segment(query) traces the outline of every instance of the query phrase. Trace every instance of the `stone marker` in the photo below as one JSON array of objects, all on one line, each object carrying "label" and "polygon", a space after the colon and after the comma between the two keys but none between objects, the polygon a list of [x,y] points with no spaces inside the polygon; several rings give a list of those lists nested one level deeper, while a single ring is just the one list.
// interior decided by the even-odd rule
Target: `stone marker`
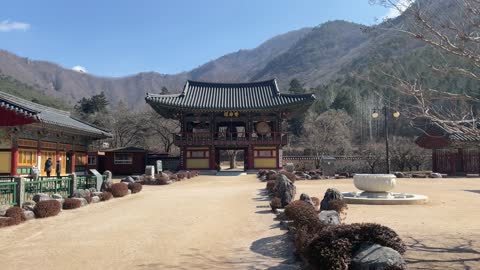
[{"label": "stone marker", "polygon": [[328,209],[328,205],[331,200],[343,200],[343,196],[341,192],[334,188],[330,188],[325,192],[324,197],[321,202],[321,206],[320,209],[322,210],[326,210]]},{"label": "stone marker", "polygon": [[303,192],[300,196],[300,200],[304,201],[305,202],[310,204],[315,207],[315,206],[314,202],[313,202],[308,194],[304,193]]},{"label": "stone marker", "polygon": [[276,181],[276,197],[280,198],[282,206],[283,207],[284,207],[290,203],[294,198],[296,193],[296,188],[294,184],[284,175],[282,174],[278,174],[275,181]]},{"label": "stone marker", "polygon": [[351,266],[352,270],[371,270],[394,269],[400,269],[404,270],[408,269],[406,264],[402,256],[398,252],[391,248],[382,246],[377,244],[363,244],[353,255]]}]

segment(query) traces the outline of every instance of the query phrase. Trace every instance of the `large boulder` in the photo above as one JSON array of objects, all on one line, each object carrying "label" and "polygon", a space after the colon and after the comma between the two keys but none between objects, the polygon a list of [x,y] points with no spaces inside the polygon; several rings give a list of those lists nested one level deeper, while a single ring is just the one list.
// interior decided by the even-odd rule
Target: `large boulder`
[{"label": "large boulder", "polygon": [[63,196],[59,194],[53,194],[52,197],[54,199],[63,199]]},{"label": "large boulder", "polygon": [[101,201],[99,200],[101,200],[99,196],[92,196],[92,203],[97,203]]},{"label": "large boulder", "polygon": [[328,210],[329,202],[333,200],[343,200],[343,197],[342,193],[338,190],[334,188],[330,188],[325,192],[323,200],[321,201],[321,205],[320,209],[323,210]]},{"label": "large boulder", "polygon": [[296,192],[296,188],[294,184],[284,175],[282,174],[278,174],[275,181],[276,192],[275,197],[276,197],[280,198],[282,206],[283,207],[284,207],[290,203],[294,199]]},{"label": "large boulder", "polygon": [[391,248],[382,246],[377,244],[363,244],[353,255],[351,266],[351,270],[373,270],[402,269],[408,269],[406,264],[402,256],[398,252]]},{"label": "large boulder", "polygon": [[341,224],[339,213],[333,210],[329,210],[331,211],[323,210],[325,211],[321,211],[318,216],[321,223],[325,225],[337,225]]},{"label": "large boulder", "polygon": [[82,198],[91,197],[91,193],[90,190],[86,189],[78,189],[73,193],[72,197],[77,198]]},{"label": "large boulder", "polygon": [[300,200],[310,204],[315,207],[315,204],[312,200],[308,194],[304,193],[303,192],[300,196]]},{"label": "large boulder", "polygon": [[49,199],[51,199],[48,194],[40,193],[38,193],[33,196],[33,201],[37,203],[41,201],[51,200]]}]

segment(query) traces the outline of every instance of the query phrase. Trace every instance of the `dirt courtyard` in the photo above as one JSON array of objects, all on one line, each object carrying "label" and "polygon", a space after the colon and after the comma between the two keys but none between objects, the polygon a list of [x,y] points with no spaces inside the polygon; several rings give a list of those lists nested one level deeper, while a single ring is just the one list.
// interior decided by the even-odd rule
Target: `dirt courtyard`
[{"label": "dirt courtyard", "polygon": [[[64,211],[58,216],[41,220],[33,220],[17,226],[0,229],[0,269],[212,269],[295,269],[289,241],[268,209],[268,201],[260,194],[265,184],[258,181],[254,175],[242,176],[203,176],[166,186],[144,186],[144,191],[138,194],[74,210]],[[410,247],[405,257],[411,269],[480,269],[480,179],[417,179],[400,179],[396,191],[423,194],[431,197],[428,205],[400,206],[379,206],[349,205],[346,223],[361,222],[376,222],[389,226],[398,232]],[[325,190],[333,186],[343,191],[354,191],[352,180],[297,181],[297,197],[304,192],[312,196],[322,197]]]}]

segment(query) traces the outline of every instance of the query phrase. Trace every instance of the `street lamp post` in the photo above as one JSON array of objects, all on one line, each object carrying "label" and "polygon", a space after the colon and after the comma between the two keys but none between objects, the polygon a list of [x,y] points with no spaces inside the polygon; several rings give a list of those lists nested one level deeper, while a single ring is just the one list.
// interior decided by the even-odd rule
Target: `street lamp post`
[{"label": "street lamp post", "polygon": [[[384,132],[385,136],[386,156],[386,164],[387,174],[390,174],[391,172],[390,156],[389,151],[389,143],[388,124],[388,108],[385,104],[382,109],[384,117]],[[375,109],[372,115],[372,118],[377,119],[379,116],[379,114]],[[393,112],[393,117],[396,118],[400,117],[400,113],[397,111]]]}]

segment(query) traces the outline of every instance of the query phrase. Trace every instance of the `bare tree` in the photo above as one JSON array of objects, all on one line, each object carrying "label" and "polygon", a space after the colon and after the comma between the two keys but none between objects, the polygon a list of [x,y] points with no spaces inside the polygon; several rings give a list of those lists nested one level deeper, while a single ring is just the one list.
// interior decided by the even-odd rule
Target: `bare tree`
[{"label": "bare tree", "polygon": [[[304,130],[301,140],[303,146],[318,158],[324,155],[342,155],[351,150],[351,137],[349,125],[351,124],[351,118],[347,113],[343,111],[330,110],[319,115],[310,112],[305,119]],[[318,161],[315,167],[319,166]]]},{"label": "bare tree", "polygon": [[[480,81],[480,0],[453,0],[449,1],[427,0],[422,1],[404,0],[368,0],[372,3],[395,9],[403,15],[401,20],[386,17],[386,21],[371,29],[376,29],[401,33],[413,39],[424,43],[441,53],[461,59],[463,64],[454,64],[450,62],[440,65],[430,65],[431,70],[440,76],[444,76],[448,74],[454,74],[475,80]],[[411,98],[412,102],[403,104],[403,113],[413,119],[420,118],[435,122],[448,129],[461,127],[464,132],[480,135],[480,130],[478,126],[480,95],[472,95],[473,91],[465,91],[470,89],[453,89],[445,91],[431,88],[422,84],[420,78],[406,78],[398,74],[382,70],[381,73],[393,83],[393,88],[403,94]]]},{"label": "bare tree", "polygon": [[383,143],[370,143],[363,145],[360,149],[360,153],[364,159],[370,170],[370,173],[375,173],[375,169],[384,164],[385,162],[385,157],[386,151],[385,144]]}]

